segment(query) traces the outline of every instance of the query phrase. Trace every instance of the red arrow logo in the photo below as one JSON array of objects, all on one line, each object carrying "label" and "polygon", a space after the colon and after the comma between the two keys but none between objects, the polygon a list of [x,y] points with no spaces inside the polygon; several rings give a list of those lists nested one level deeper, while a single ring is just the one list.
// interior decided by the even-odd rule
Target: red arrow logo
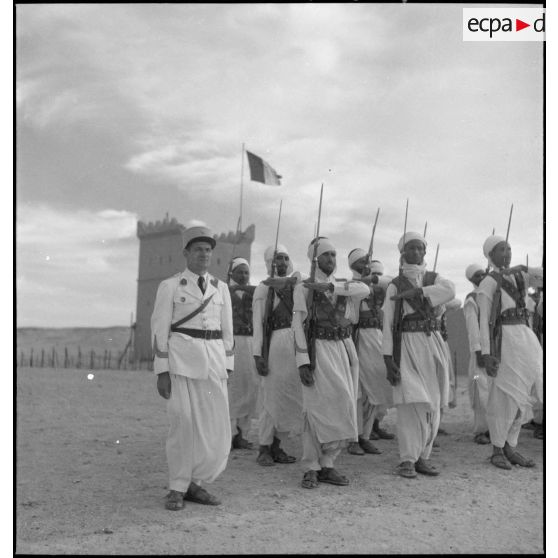
[{"label": "red arrow logo", "polygon": [[528,27],[530,27],[530,24],[526,23],[525,22],[521,20],[516,18],[516,31],[519,31]]}]

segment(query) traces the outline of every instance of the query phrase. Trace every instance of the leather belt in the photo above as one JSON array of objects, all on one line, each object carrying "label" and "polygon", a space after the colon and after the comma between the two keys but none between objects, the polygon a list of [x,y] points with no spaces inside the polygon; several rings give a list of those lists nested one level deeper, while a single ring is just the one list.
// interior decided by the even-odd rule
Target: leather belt
[{"label": "leather belt", "polygon": [[253,334],[253,330],[252,326],[248,326],[243,325],[239,326],[233,327],[233,333],[234,335],[247,336],[252,336]]},{"label": "leather belt", "polygon": [[188,335],[194,338],[198,338],[208,340],[213,340],[222,339],[222,330],[207,330],[173,327],[171,325],[171,331]]},{"label": "leather belt", "polygon": [[528,325],[528,313],[527,309],[519,308],[511,308],[502,312],[501,317],[501,325]]},{"label": "leather belt", "polygon": [[333,340],[340,340],[345,339],[351,337],[352,326],[340,327],[322,327],[318,326],[315,331],[315,335],[316,339]]},{"label": "leather belt", "polygon": [[284,320],[272,320],[271,324],[272,326],[272,331],[281,329],[290,328],[291,326],[291,321],[286,319]]},{"label": "leather belt", "polygon": [[365,329],[369,328],[382,329],[382,321],[378,318],[361,318],[358,323],[358,324],[359,329]]},{"label": "leather belt", "polygon": [[428,335],[430,335],[431,331],[436,331],[440,330],[441,325],[439,320],[435,318],[416,320],[418,319],[408,319],[404,318],[402,324],[402,332],[424,332]]}]

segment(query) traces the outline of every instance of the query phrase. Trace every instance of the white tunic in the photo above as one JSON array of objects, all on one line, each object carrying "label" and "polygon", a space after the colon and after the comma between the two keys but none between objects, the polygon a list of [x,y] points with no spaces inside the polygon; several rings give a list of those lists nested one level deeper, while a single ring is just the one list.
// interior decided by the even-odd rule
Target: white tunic
[{"label": "white tunic", "polygon": [[[538,340],[531,328],[524,324],[502,325],[502,338],[501,359],[497,374],[493,381],[493,386],[498,388],[514,400],[521,412],[526,414],[530,412],[530,408],[537,399],[542,402],[543,392],[542,359],[542,349]],[[480,284],[477,300],[480,312],[480,340],[482,355],[490,354],[489,322],[492,308],[493,297],[496,290],[496,280],[489,275]],[[525,297],[527,297],[527,286],[538,286],[541,273],[539,268],[529,268],[529,273],[522,273],[525,281]],[[501,311],[516,307],[514,300],[502,288],[501,295]],[[509,280],[516,286],[515,278],[511,275],[506,277],[502,280]],[[531,396],[535,393],[536,399]]]},{"label": "white tunic", "polygon": [[[444,342],[439,331],[433,331],[430,336],[423,332],[403,332],[401,343],[401,360],[400,364],[401,380],[399,384],[393,387],[393,399],[395,405],[415,403],[427,403],[433,411],[447,406],[449,394],[449,367],[448,356],[444,348]],[[434,315],[440,317],[443,310],[441,305],[453,299],[455,295],[455,289],[453,283],[438,274],[433,285],[423,287],[424,272],[407,278],[418,287],[422,287],[423,294],[434,308]],[[382,351],[384,355],[393,355],[393,337],[392,328],[394,319],[395,301],[390,298],[398,293],[396,286],[392,283],[388,287],[384,304],[383,339]],[[403,315],[415,312],[408,302],[403,301]]]},{"label": "white tunic", "polygon": [[[314,385],[307,387],[302,385],[303,401],[303,413],[320,444],[344,440],[356,440],[357,434],[356,402],[358,389],[358,357],[351,337],[343,340],[316,340],[316,366],[314,372]],[[348,296],[345,315],[352,323],[356,323],[358,305],[361,299],[369,295],[369,289],[364,283],[352,281],[335,281],[333,275],[327,276],[318,268],[316,275],[316,282],[329,282],[334,284],[334,292],[326,294],[334,304],[338,295]],[[303,322],[307,315],[307,299],[311,291],[297,283],[294,294],[294,316],[292,325],[296,343],[296,358],[297,366],[309,364],[306,340],[304,335]]]},{"label": "white tunic", "polygon": [[[274,330],[271,335],[268,359],[268,375],[261,378],[263,408],[272,418],[275,429],[279,432],[299,433],[302,429],[302,387],[295,358],[293,329],[289,328]],[[262,356],[263,336],[263,323],[269,287],[261,283],[255,289],[253,301],[253,355]],[[281,303],[279,297],[275,294],[273,306],[274,310]]]}]

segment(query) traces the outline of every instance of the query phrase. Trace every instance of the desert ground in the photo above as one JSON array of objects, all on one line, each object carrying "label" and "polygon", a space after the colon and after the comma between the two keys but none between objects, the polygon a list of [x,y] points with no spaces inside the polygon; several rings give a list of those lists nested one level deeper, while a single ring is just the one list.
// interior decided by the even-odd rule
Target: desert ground
[{"label": "desert ground", "polygon": [[[544,553],[543,442],[534,438],[530,430],[521,431],[519,450],[536,461],[535,469],[498,470],[489,463],[490,448],[472,443],[472,419],[464,377],[460,377],[457,408],[446,410],[442,424],[448,435],[438,437],[439,447],[433,451],[432,461],[442,472],[438,478],[405,479],[392,474],[398,459],[397,440],[374,442],[384,452],[380,455],[353,456],[342,452],[336,467],[352,480],[348,488],[322,484],[314,491],[300,488],[301,470],[298,463],[264,468],[255,464],[257,449],[232,451],[227,469],[208,489],[224,501],[221,506],[211,507],[188,503],[183,511],[171,512],[163,508],[168,483],[164,446],[167,428],[165,401],[157,395],[154,376],[149,371],[17,368],[15,545],[17,553],[78,555],[83,554],[383,554]],[[299,458],[302,451],[299,437],[288,440],[286,449]],[[395,431],[395,410],[390,411],[383,424]],[[256,444],[256,421],[248,438]]]}]

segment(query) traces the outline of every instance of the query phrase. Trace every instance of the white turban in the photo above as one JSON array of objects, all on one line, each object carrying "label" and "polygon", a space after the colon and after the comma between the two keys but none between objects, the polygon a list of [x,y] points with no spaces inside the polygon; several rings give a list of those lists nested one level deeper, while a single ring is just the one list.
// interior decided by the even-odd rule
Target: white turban
[{"label": "white turban", "polygon": [[[275,250],[275,246],[270,246],[265,250],[264,255],[264,260],[267,264],[267,262],[272,260],[274,255]],[[278,243],[277,248],[277,254],[282,253],[288,255],[289,255],[287,248],[283,245]]]},{"label": "white turban", "polygon": [[489,253],[493,250],[495,246],[501,242],[505,242],[507,240],[503,237],[498,235],[490,235],[485,241],[483,245],[483,252],[485,257],[489,258]]},{"label": "white turban", "polygon": [[380,261],[374,260],[370,263],[370,271],[373,275],[373,273],[383,274],[384,272],[384,267],[383,265]]},{"label": "white turban", "polygon": [[[318,244],[318,249],[317,247],[316,257],[318,257],[324,253],[330,251],[337,251],[329,239],[325,237],[321,237],[316,241]],[[314,250],[314,244],[316,243],[311,243],[308,248],[307,255],[308,259],[311,261],[313,260]]]},{"label": "white turban", "polygon": [[245,259],[240,257],[237,257],[232,260],[231,271],[235,270],[238,266],[244,264],[249,268],[250,268],[249,262]]},{"label": "white turban", "polygon": [[[271,275],[273,258],[275,251],[275,246],[269,246],[264,253],[264,259],[268,275]],[[281,244],[277,244],[277,254],[284,254],[289,256],[288,250],[285,246]],[[291,275],[294,269],[292,261],[289,259],[287,270],[287,275]]]},{"label": "white turban", "polygon": [[349,253],[348,258],[349,267],[352,268],[352,265],[357,261],[362,258],[366,257],[368,255],[366,251],[360,248],[355,248]]},{"label": "white turban", "polygon": [[409,231],[404,234],[401,238],[398,243],[398,248],[401,254],[404,250],[404,246],[412,240],[418,240],[424,244],[425,248],[427,247],[427,243],[424,237],[420,233],[416,232]]},{"label": "white turban", "polygon": [[479,271],[483,271],[484,273],[484,268],[480,265],[475,263],[468,265],[465,271],[466,279],[471,280],[474,274]]}]

